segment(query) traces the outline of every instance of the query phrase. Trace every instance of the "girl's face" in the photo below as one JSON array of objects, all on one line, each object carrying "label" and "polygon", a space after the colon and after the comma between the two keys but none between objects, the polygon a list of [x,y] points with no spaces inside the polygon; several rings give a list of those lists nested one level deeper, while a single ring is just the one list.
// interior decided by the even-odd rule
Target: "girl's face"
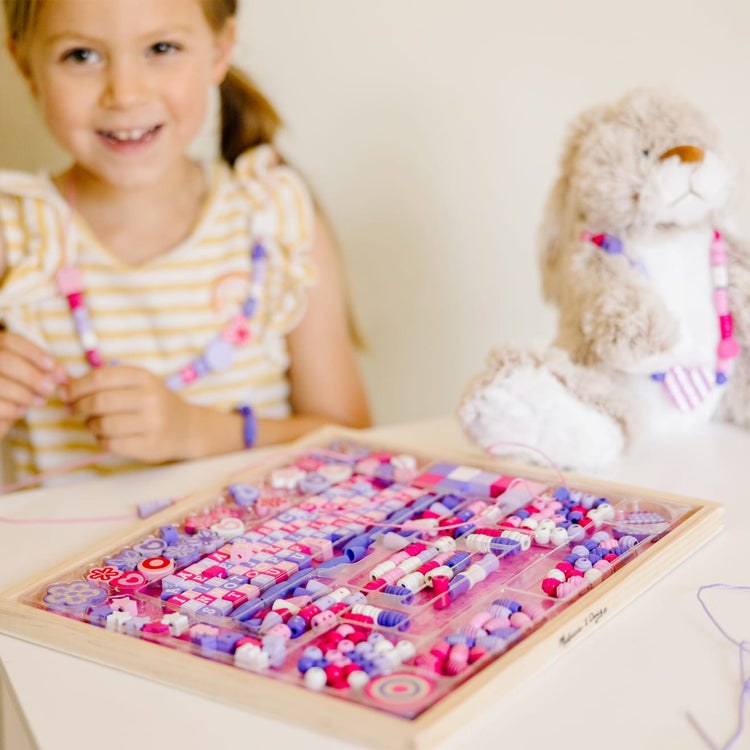
[{"label": "girl's face", "polygon": [[199,0],[49,0],[44,3],[36,26],[25,48],[16,52],[53,136],[84,170],[110,186],[127,189],[157,184],[175,168],[183,168],[187,148],[199,131],[207,112],[209,88],[221,81],[229,65],[235,30],[231,20],[218,35],[209,27]]}]

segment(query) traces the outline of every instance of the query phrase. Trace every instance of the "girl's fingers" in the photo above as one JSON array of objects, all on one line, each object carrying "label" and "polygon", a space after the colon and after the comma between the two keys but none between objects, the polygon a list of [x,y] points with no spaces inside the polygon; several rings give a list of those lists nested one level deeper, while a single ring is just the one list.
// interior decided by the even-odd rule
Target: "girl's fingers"
[{"label": "girl's fingers", "polygon": [[96,437],[101,440],[140,436],[143,432],[143,421],[140,416],[133,414],[114,414],[105,416],[91,417],[86,422],[87,426]]},{"label": "girl's fingers", "polygon": [[0,400],[0,423],[11,423],[11,424],[24,415],[26,408],[4,398],[3,400]]},{"label": "girl's fingers", "polygon": [[0,351],[16,355],[17,358],[25,361],[31,366],[48,377],[56,384],[66,382],[68,378],[66,371],[43,349],[24,337],[4,329],[0,334]]},{"label": "girl's fingers", "polygon": [[49,394],[45,395],[32,389],[23,383],[4,377],[0,377],[0,397],[5,402],[9,403],[19,409],[24,410],[33,407],[38,407],[43,405],[47,402]]}]

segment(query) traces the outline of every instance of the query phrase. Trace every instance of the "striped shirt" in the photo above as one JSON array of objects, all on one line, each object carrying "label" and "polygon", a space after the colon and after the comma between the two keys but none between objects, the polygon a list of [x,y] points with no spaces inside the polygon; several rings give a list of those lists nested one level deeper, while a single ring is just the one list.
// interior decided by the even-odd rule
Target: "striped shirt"
[{"label": "striped shirt", "polygon": [[[48,176],[0,170],[0,235],[9,269],[0,283],[0,315],[8,328],[34,341],[61,362],[72,378],[80,376],[89,370],[66,300],[56,287],[55,274],[65,264],[77,266],[83,274],[86,303],[103,358],[144,368],[166,379],[192,361],[241,309],[250,289],[251,249],[256,242],[262,242],[268,254],[268,273],[252,326],[255,336],[237,351],[230,369],[210,373],[179,391],[190,402],[227,411],[242,403],[252,404],[259,416],[283,417],[289,414],[288,354],[285,335],[298,323],[305,309],[304,287],[314,283],[315,273],[308,255],[313,229],[312,199],[296,172],[281,164],[270,146],[257,147],[240,156],[232,169],[222,161],[207,167],[210,188],[201,213],[189,237],[162,255],[135,267],[127,265],[105,248],[77,214],[72,214]],[[100,450],[82,422],[69,415],[55,394],[44,407],[33,409],[9,433],[10,454],[18,477],[43,472],[92,456]],[[135,466],[133,462],[113,458],[74,476],[108,473]]]}]

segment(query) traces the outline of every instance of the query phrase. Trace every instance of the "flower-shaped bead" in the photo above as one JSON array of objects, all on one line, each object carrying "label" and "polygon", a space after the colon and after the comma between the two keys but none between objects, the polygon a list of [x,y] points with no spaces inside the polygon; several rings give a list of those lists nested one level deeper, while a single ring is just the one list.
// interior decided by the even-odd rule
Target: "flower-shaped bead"
[{"label": "flower-shaped bead", "polygon": [[88,581],[79,580],[69,583],[59,583],[48,586],[43,600],[51,609],[82,610],[101,603],[107,598],[107,593],[100,587]]}]

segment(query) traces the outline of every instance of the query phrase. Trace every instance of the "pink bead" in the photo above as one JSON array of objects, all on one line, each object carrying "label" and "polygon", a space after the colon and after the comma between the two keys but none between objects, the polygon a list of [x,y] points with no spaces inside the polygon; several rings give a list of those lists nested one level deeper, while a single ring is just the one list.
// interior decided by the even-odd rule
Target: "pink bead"
[{"label": "pink bead", "polygon": [[721,336],[724,339],[729,339],[732,337],[733,329],[733,320],[731,314],[725,314],[719,316],[719,320]]},{"label": "pink bead", "polygon": [[491,619],[491,613],[483,611],[474,615],[469,622],[469,626],[476,628],[482,628],[487,621]]},{"label": "pink bead", "polygon": [[198,379],[198,374],[194,367],[188,366],[181,370],[179,374],[181,379],[182,379],[183,383],[188,384],[193,382]]},{"label": "pink bead", "polygon": [[714,290],[714,304],[717,314],[722,315],[729,314],[729,299],[727,287],[719,287]]},{"label": "pink bead", "polygon": [[91,366],[97,368],[103,366],[104,363],[101,354],[96,350],[90,350],[86,352],[86,356],[87,360]]},{"label": "pink bead", "polygon": [[67,296],[69,307],[72,309],[77,309],[84,306],[82,293],[78,292],[68,294],[68,298]]},{"label": "pink bead", "polygon": [[67,297],[72,294],[82,292],[84,288],[82,275],[80,269],[73,267],[68,268],[63,268],[58,271],[56,275],[56,281],[58,288],[63,295]]},{"label": "pink bead", "polygon": [[721,340],[718,346],[718,355],[721,359],[728,360],[736,358],[739,354],[740,348],[736,341],[730,337]]},{"label": "pink bead", "polygon": [[521,611],[512,613],[509,619],[511,626],[520,629],[527,627],[532,624],[532,619],[524,612]]},{"label": "pink bead", "polygon": [[452,647],[445,641],[441,641],[433,647],[430,651],[431,654],[439,659],[445,659],[448,655]]},{"label": "pink bead", "polygon": [[221,337],[235,346],[240,346],[246,343],[250,337],[250,332],[246,318],[241,315],[236,315],[230,322],[221,333]]},{"label": "pink bead", "polygon": [[489,620],[484,623],[484,630],[491,631],[510,626],[510,622],[509,618],[505,617],[496,617]]}]

